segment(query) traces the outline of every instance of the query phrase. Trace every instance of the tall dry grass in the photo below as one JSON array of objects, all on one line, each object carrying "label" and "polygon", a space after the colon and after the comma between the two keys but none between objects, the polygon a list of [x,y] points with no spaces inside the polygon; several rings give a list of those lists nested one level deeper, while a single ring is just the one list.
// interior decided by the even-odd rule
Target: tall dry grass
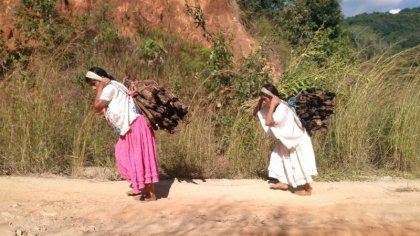
[{"label": "tall dry grass", "polygon": [[[57,173],[78,175],[86,166],[99,166],[114,169],[113,145],[117,137],[107,125],[101,116],[95,115],[91,112],[92,91],[76,79],[86,67],[81,56],[79,64],[75,67],[63,69],[60,62],[53,61],[41,54],[34,54],[28,68],[16,68],[0,82],[0,119],[1,123],[0,144],[0,161],[2,173]],[[350,63],[343,66],[331,67],[327,70],[304,70],[296,74],[296,80],[313,76],[326,77],[333,82],[330,87],[337,93],[336,112],[332,118],[331,130],[326,134],[317,134],[313,138],[320,173],[348,171],[396,170],[413,172],[418,171],[420,163],[419,157],[420,129],[419,117],[420,87],[419,70],[417,64],[419,56],[417,49],[413,49],[390,57],[383,57],[360,63]],[[190,117],[191,122],[188,126],[181,125],[175,135],[158,132],[158,147],[160,167],[163,173],[173,176],[232,178],[265,176],[271,141],[262,131],[257,120],[242,109],[232,117],[232,125],[226,128],[225,133],[227,141],[225,151],[220,153],[220,136],[216,135],[215,111],[190,100],[197,87],[193,82],[190,91],[180,90],[185,102],[191,102]],[[121,73],[117,78],[122,77],[122,72],[117,69],[122,61],[128,61],[131,55],[124,52],[117,56],[103,55],[91,58],[95,64],[103,65],[112,72]],[[161,81],[170,75],[154,71],[147,74],[143,72],[144,77],[161,75]],[[173,67],[178,71],[185,71],[172,62],[169,68],[164,67],[169,73]],[[170,89],[174,85],[170,80],[165,82]],[[177,77],[182,78],[181,72]],[[140,65],[137,70],[142,71]]]},{"label": "tall dry grass", "polygon": [[[195,93],[195,88],[203,82],[193,76],[204,64],[201,48],[173,36],[169,36],[155,30],[144,30],[139,37],[130,39],[121,37],[113,26],[109,26],[104,36],[101,31],[94,41],[81,35],[80,40],[51,51],[39,50],[32,54],[27,64],[19,64],[8,72],[0,81],[0,121],[1,125],[0,142],[0,168],[2,174],[15,173],[19,174],[32,173],[54,173],[78,176],[83,172],[84,167],[97,166],[115,169],[113,148],[118,136],[108,127],[102,116],[93,114],[91,108],[93,93],[81,79],[88,68],[94,65],[103,67],[120,81],[127,76],[138,79],[154,79],[164,86],[170,88],[182,99],[188,101]],[[161,166],[167,173],[188,176],[202,176],[213,171],[202,171],[210,161],[211,149],[206,146],[213,142],[207,142],[197,130],[210,130],[207,138],[214,139],[210,123],[204,118],[200,117],[205,111],[194,112],[194,107],[191,112],[194,122],[186,127],[180,127],[180,132],[172,137],[158,131],[159,149],[159,155],[163,161]],[[145,60],[142,50],[147,40],[153,40],[162,45],[168,53],[162,53],[158,61]],[[199,150],[193,149],[202,146]],[[195,123],[195,117],[199,117]]]},{"label": "tall dry grass", "polygon": [[362,170],[372,171],[380,169],[406,171],[418,171],[420,166],[420,115],[419,111],[420,93],[419,48],[415,48],[396,55],[389,56],[385,55],[366,62],[349,64],[328,75],[335,82],[333,89],[338,93],[336,105],[336,113],[333,117],[332,128],[327,135],[318,135],[315,139],[316,150],[321,168],[328,169],[357,171]]},{"label": "tall dry grass", "polygon": [[[110,151],[109,142],[101,142],[105,137],[109,137],[109,133],[104,128],[102,123],[96,122],[100,118],[89,115],[90,105],[86,102],[89,101],[86,91],[81,88],[70,74],[63,73],[55,64],[51,64],[47,58],[33,56],[30,67],[25,69],[17,68],[0,83],[0,96],[2,103],[0,111],[1,133],[0,137],[1,149],[0,149],[2,173],[41,173],[45,172],[70,174],[71,170],[76,171],[77,167],[84,165],[94,165],[113,162],[113,158]],[[101,156],[100,161],[94,157]]]},{"label": "tall dry grass", "polygon": [[[241,109],[227,117],[230,124],[222,129],[217,121],[218,112],[214,106],[204,106],[199,101],[208,99],[200,86],[204,80],[197,75],[205,65],[207,51],[173,36],[168,36],[156,30],[142,30],[137,38],[127,39],[121,37],[115,29],[108,25],[101,28],[96,36],[88,35],[52,51],[36,51],[25,65],[17,66],[8,72],[0,81],[0,173],[58,173],[78,176],[86,166],[98,166],[114,169],[114,144],[117,138],[101,116],[95,115],[91,112],[92,90],[78,80],[91,65],[102,66],[120,81],[127,75],[142,79],[154,79],[175,92],[182,100],[190,105],[190,125],[180,126],[174,135],[158,132],[158,153],[161,172],[172,176],[232,178],[265,177],[271,141],[263,132],[257,119],[251,117],[250,113]],[[293,91],[296,85],[321,85],[337,93],[336,113],[333,117],[330,131],[326,134],[316,134],[313,138],[320,173],[334,172],[384,169],[415,172],[419,170],[420,96],[419,47],[391,56],[384,55],[365,62],[344,61],[338,58],[325,67],[306,64],[298,58],[291,61],[288,76],[280,81],[281,92]],[[160,52],[158,60],[145,60],[144,48],[148,40],[154,40],[166,50]]]},{"label": "tall dry grass", "polygon": [[[181,126],[177,133],[170,135],[160,132],[158,136],[159,148],[159,158],[161,166],[165,173],[172,176],[204,178],[240,178],[261,177],[265,176],[268,157],[270,150],[270,139],[261,131],[257,120],[246,111],[242,111],[235,116],[233,126],[223,131],[223,135],[227,136],[228,142],[223,144],[220,142],[222,138],[216,134],[217,124],[212,118],[215,113],[209,108],[204,108],[197,105],[192,107],[190,117],[191,123],[186,126]],[[221,153],[221,145],[226,145],[226,151]]]}]

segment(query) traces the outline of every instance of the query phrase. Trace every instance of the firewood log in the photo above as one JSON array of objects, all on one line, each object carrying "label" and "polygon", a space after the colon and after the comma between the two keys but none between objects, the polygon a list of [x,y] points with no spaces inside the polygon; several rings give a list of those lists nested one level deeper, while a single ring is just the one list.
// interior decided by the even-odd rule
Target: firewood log
[{"label": "firewood log", "polygon": [[156,94],[156,95],[161,103],[165,105],[169,103],[171,101],[170,97],[166,96],[166,94],[164,92],[160,91]]},{"label": "firewood log", "polygon": [[306,130],[310,133],[314,131],[318,131],[323,132],[327,130],[330,124],[330,117],[334,112],[334,101],[335,94],[331,92],[326,91],[317,89],[308,89],[300,92],[295,97],[295,110]]},{"label": "firewood log", "polygon": [[181,120],[186,124],[188,124],[187,116],[188,110],[188,106],[184,105],[175,94],[164,88],[159,86],[155,81],[141,81],[125,80],[124,85],[131,91],[135,92],[134,100],[139,111],[144,114],[150,126],[155,129],[162,129],[170,133],[173,133]]}]

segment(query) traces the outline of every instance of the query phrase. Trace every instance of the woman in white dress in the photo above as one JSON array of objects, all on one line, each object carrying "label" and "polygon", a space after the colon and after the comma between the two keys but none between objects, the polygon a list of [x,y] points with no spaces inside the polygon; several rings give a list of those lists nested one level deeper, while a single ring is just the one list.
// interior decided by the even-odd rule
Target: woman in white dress
[{"label": "woman in white dress", "polygon": [[317,175],[317,172],[314,153],[310,137],[305,129],[302,125],[296,113],[289,107],[287,103],[281,100],[278,92],[274,85],[270,84],[266,84],[262,89],[260,95],[260,100],[254,112],[259,118],[263,128],[266,133],[272,135],[277,139],[274,149],[271,154],[270,161],[268,169],[269,177],[278,180],[278,182],[270,186],[271,189],[290,190],[296,194],[306,196],[311,194],[312,186],[311,188],[312,176]]}]

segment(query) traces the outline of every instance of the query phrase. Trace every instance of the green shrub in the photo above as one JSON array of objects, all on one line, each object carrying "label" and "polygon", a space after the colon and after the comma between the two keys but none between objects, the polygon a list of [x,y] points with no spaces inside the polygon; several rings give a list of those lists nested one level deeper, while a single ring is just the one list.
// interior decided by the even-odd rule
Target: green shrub
[{"label": "green shrub", "polygon": [[[139,29],[138,37],[124,38],[109,20],[106,13],[100,9],[89,16],[83,16],[65,26],[53,19],[51,29],[57,29],[58,25],[65,36],[78,35],[52,49],[45,48],[33,49],[33,53],[25,54],[25,63],[16,63],[4,71],[0,86],[0,167],[2,174],[23,173],[57,173],[78,176],[87,165],[115,169],[113,145],[118,137],[106,124],[101,116],[91,113],[92,91],[83,81],[85,70],[94,65],[103,67],[119,80],[128,75],[140,79],[155,79],[162,85],[174,91],[190,108],[190,125],[179,125],[176,134],[157,133],[159,160],[161,172],[171,176],[197,177],[210,178],[265,177],[271,141],[262,130],[257,119],[251,116],[250,110],[262,84],[271,78],[266,66],[267,50],[258,51],[233,66],[229,42],[222,34],[212,34],[217,48],[205,49],[155,30]],[[380,170],[394,170],[414,173],[420,169],[419,150],[419,108],[420,98],[419,47],[394,55],[386,54],[363,62],[347,47],[345,37],[329,40],[329,31],[321,30],[305,47],[294,48],[287,72],[279,79],[278,88],[285,95],[293,94],[301,89],[311,87],[322,87],[337,93],[336,112],[333,116],[330,132],[323,134],[316,134],[313,138],[320,174],[324,177],[334,173]],[[157,66],[149,66],[145,58],[154,59],[162,57],[165,61]]]}]

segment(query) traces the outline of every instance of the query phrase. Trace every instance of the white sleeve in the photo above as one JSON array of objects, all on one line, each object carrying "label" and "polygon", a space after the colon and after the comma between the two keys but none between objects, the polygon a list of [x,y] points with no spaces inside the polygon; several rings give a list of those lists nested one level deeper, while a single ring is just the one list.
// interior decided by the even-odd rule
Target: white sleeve
[{"label": "white sleeve", "polygon": [[261,109],[257,114],[261,124],[265,132],[268,133],[270,129],[270,127],[265,124],[265,117],[264,117],[266,114],[266,112]]},{"label": "white sleeve", "polygon": [[117,88],[111,85],[108,85],[103,88],[100,98],[101,100],[110,101],[116,96],[117,92]]},{"label": "white sleeve", "polygon": [[293,115],[293,111],[288,108],[287,105],[281,103],[277,108],[273,115],[273,117],[275,124],[271,129],[274,136],[278,139],[289,149],[297,146],[302,138],[304,134],[304,132],[296,123]]},{"label": "white sleeve", "polygon": [[287,125],[287,120],[290,114],[289,113],[290,109],[282,103],[280,103],[277,107],[272,116],[275,123],[274,127],[278,128],[282,128]]}]

